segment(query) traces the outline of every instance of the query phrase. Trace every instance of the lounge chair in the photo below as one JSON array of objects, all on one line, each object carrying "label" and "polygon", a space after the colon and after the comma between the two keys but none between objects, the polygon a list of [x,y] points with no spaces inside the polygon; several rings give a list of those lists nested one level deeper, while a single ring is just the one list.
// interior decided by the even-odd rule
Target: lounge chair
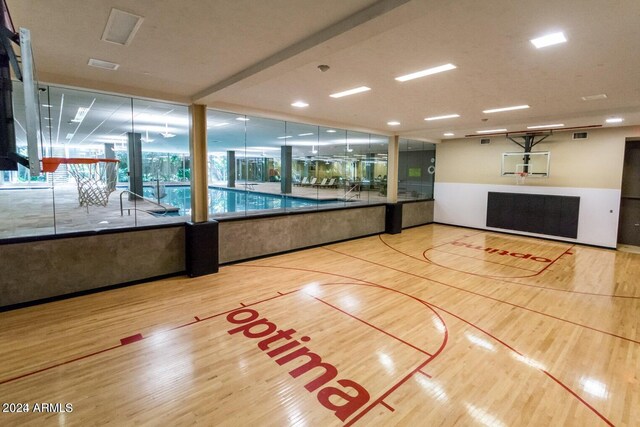
[{"label": "lounge chair", "polygon": [[308,184],[308,177],[304,176],[301,182],[295,183],[296,186],[304,186]]},{"label": "lounge chair", "polygon": [[323,187],[325,186],[327,182],[327,178],[323,178],[320,184],[314,184],[314,186],[319,187]]},{"label": "lounge chair", "polygon": [[317,178],[315,177],[313,177],[309,183],[306,185],[310,186],[314,186],[316,184]]}]

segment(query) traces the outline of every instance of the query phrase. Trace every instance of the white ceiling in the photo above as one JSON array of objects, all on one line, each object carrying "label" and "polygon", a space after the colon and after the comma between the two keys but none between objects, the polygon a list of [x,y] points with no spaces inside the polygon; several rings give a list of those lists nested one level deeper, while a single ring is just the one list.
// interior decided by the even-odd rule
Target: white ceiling
[{"label": "white ceiling", "polygon": [[[610,116],[624,117],[623,125],[640,125],[640,0],[564,0],[560,1],[468,0],[446,1],[424,0],[393,0],[378,2],[367,0],[128,0],[7,0],[15,25],[31,29],[39,76],[43,81],[181,102],[205,103],[211,107],[307,122],[437,141],[449,130],[459,137],[483,129],[507,128],[511,132],[533,125],[560,123],[570,126],[602,124]],[[112,6],[145,17],[130,46],[120,46],[100,40]],[[458,69],[403,83],[396,82],[393,77],[452,62]],[[537,50],[528,40],[555,31],[563,31],[569,42]],[[361,85],[373,88],[368,92],[339,99],[329,98],[329,94]],[[121,64],[117,71],[100,70],[86,66],[90,57]],[[528,103],[530,109],[504,113],[482,114],[485,109]],[[457,113],[460,118],[427,122],[424,117]],[[606,100],[582,101],[582,96],[606,93]],[[290,106],[297,99],[311,104],[303,111]],[[324,73],[316,69],[321,63],[332,67]],[[386,126],[391,119],[403,123],[397,127]]]}]

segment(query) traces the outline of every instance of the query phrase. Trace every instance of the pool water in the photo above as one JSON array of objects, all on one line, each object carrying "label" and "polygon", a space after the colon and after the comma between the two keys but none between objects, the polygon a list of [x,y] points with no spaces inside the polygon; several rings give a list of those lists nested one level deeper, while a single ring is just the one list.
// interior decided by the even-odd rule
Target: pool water
[{"label": "pool water", "polygon": [[[215,187],[209,187],[209,214],[263,210],[310,207],[340,203],[345,203],[337,199],[320,200],[255,192]],[[165,205],[170,205],[179,208],[179,215],[191,214],[190,186],[167,186],[163,189],[167,195],[159,201]],[[155,201],[155,189],[151,187],[144,187],[144,197]]]}]

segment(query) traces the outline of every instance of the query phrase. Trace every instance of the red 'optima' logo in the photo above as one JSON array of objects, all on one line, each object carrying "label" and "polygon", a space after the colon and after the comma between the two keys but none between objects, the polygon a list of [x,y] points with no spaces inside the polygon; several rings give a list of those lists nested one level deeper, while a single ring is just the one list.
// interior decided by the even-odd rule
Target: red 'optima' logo
[{"label": "red 'optima' logo", "polygon": [[[323,362],[320,356],[312,352],[306,347],[300,347],[301,343],[297,340],[293,339],[294,329],[278,330],[277,326],[265,318],[258,319],[260,313],[251,309],[241,309],[227,314],[227,319],[230,323],[242,325],[227,332],[232,335],[242,332],[245,337],[254,339],[265,338],[257,343],[258,348],[263,351],[279,365],[284,365],[296,359],[304,358],[305,363],[288,372],[292,377],[296,378],[314,369],[321,374],[313,379],[304,386],[310,393],[321,388],[317,395],[318,401],[326,408],[334,412],[339,419],[344,421],[369,401],[370,395],[362,386],[351,380],[338,378],[337,382],[342,388],[325,385],[338,376],[338,369],[330,363]],[[308,336],[303,336],[298,339],[303,342],[307,342],[311,340]],[[338,396],[343,405],[338,405],[332,396]],[[350,390],[349,394],[344,390]]]}]

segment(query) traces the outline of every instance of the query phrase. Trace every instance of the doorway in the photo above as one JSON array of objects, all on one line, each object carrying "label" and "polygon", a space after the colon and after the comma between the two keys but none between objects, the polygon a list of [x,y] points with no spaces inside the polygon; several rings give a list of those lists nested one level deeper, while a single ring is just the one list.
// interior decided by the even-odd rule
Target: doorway
[{"label": "doorway", "polygon": [[621,200],[620,215],[618,231],[618,244],[629,245],[640,247],[640,140],[627,140],[625,150],[623,173],[621,192]]}]

